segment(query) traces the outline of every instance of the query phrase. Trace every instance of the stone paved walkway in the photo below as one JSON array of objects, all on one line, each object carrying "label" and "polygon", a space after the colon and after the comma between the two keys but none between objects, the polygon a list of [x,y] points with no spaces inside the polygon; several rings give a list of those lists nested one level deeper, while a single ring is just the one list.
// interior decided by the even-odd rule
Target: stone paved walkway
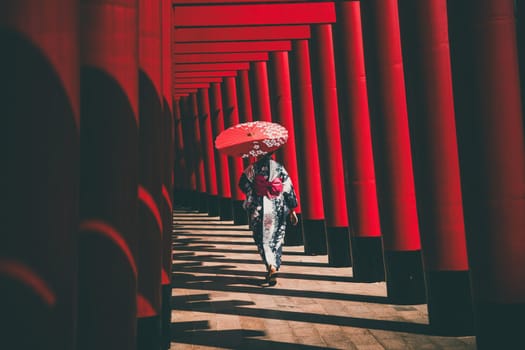
[{"label": "stone paved walkway", "polygon": [[404,350],[445,349],[450,350],[475,349],[475,337],[446,337],[433,335],[429,328],[426,305],[388,305],[385,283],[357,283],[352,280],[352,268],[329,268],[326,256],[304,256],[302,246],[284,247],[283,261],[277,285],[273,287],[263,287],[265,269],[257,252],[247,226],[241,226],[199,213],[176,209],[174,216],[175,227],[173,261],[172,340],[171,349],[315,349]]}]

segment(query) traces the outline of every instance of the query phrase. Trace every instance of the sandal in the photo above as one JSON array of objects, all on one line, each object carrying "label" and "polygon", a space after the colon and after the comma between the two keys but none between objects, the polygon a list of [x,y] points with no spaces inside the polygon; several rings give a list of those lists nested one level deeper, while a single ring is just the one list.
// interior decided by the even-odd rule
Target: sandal
[{"label": "sandal", "polygon": [[276,270],[272,265],[269,269],[267,277],[267,281],[269,285],[270,286],[274,286],[277,284],[277,280],[276,278],[277,272]]}]

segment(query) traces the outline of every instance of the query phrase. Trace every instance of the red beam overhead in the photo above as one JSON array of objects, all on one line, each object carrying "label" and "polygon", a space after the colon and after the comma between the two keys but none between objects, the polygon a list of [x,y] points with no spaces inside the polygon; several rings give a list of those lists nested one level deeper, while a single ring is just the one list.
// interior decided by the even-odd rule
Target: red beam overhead
[{"label": "red beam overhead", "polygon": [[175,77],[175,83],[211,83],[213,82],[218,83],[222,82],[222,78],[220,77]]},{"label": "red beam overhead", "polygon": [[268,3],[285,3],[283,2],[294,3],[306,2],[309,0],[231,0],[227,1],[223,0],[174,0],[171,2],[175,5],[183,5],[206,4],[210,4],[215,3],[215,4],[228,2],[229,3],[263,3],[261,2]]},{"label": "red beam overhead", "polygon": [[175,79],[179,78],[188,77],[220,77],[233,76],[237,76],[237,71],[232,70],[230,71],[209,71],[187,72],[175,72],[174,77]]},{"label": "red beam overhead", "polygon": [[333,23],[336,19],[334,2],[302,2],[304,3],[252,4],[193,6],[174,6],[174,23],[176,27],[221,26],[264,25],[299,24],[324,23]]},{"label": "red beam overhead", "polygon": [[310,25],[283,25],[281,26],[250,26],[242,27],[241,31],[239,27],[217,27],[195,28],[175,28],[173,36],[174,40],[178,43],[183,42],[210,42],[233,41],[273,40],[310,39]]},{"label": "red beam overhead", "polygon": [[197,89],[175,88],[174,87],[174,91],[175,93],[179,93],[186,94],[193,93],[197,92]]},{"label": "red beam overhead", "polygon": [[231,53],[248,52],[286,51],[291,51],[291,42],[289,41],[250,41],[228,42],[217,42],[195,43],[175,43],[174,48],[174,53],[178,54],[187,53],[216,53],[227,52]]},{"label": "red beam overhead", "polygon": [[227,71],[249,69],[249,63],[202,63],[198,64],[175,64],[175,72],[185,72],[206,71],[218,71],[223,70]]},{"label": "red beam overhead", "polygon": [[174,85],[175,88],[180,88],[184,89],[186,88],[190,89],[197,88],[209,88],[209,83],[179,83],[175,82]]},{"label": "red beam overhead", "polygon": [[174,63],[208,63],[231,62],[238,62],[261,61],[268,61],[268,52],[248,52],[246,53],[214,53],[206,54],[208,53],[198,54],[174,54]]}]

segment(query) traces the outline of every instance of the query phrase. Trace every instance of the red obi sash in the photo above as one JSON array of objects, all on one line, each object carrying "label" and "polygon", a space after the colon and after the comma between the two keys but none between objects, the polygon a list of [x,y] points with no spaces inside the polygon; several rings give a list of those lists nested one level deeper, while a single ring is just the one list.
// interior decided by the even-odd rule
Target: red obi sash
[{"label": "red obi sash", "polygon": [[256,175],[254,181],[254,188],[257,195],[262,196],[266,196],[271,199],[277,197],[283,190],[283,184],[280,178],[278,177],[271,181],[267,181],[264,176],[260,175]]}]

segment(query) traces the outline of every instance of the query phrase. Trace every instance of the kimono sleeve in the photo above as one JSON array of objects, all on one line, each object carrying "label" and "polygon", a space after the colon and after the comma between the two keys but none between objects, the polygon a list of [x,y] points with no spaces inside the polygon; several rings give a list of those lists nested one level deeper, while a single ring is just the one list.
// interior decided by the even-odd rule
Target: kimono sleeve
[{"label": "kimono sleeve", "polygon": [[284,168],[283,167],[281,176],[283,183],[283,195],[285,203],[286,206],[291,209],[295,208],[298,206],[298,202],[296,194],[291,180],[288,174]]},{"label": "kimono sleeve", "polygon": [[248,194],[252,189],[252,184],[245,173],[243,173],[240,178],[239,181],[238,185],[240,189],[243,193]]}]

